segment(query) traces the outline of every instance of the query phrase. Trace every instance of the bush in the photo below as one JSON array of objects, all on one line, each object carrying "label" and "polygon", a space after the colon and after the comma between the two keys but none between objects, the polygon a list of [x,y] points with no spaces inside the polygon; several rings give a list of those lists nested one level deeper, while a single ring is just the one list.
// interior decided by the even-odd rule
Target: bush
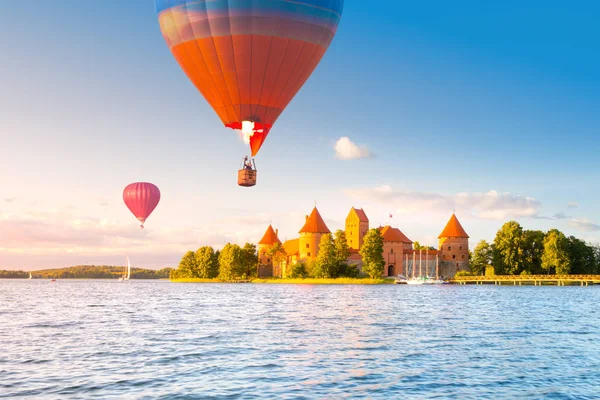
[{"label": "bush", "polygon": [[472,272],[468,271],[458,271],[455,275],[455,277],[468,276],[474,276]]},{"label": "bush", "polygon": [[290,266],[287,276],[287,277],[292,279],[305,278],[308,276],[306,265],[305,261],[300,261]]},{"label": "bush", "polygon": [[360,271],[357,265],[357,264],[352,263],[354,264],[346,265],[345,265],[343,270],[341,274],[341,276],[351,278],[358,278],[360,273]]}]

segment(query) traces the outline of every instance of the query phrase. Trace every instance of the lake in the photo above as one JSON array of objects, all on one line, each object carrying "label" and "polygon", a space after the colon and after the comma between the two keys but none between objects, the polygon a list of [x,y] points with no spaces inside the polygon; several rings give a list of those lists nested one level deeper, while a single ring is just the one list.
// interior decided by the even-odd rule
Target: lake
[{"label": "lake", "polygon": [[0,398],[148,399],[241,398],[446,398],[600,398],[600,287],[465,286],[345,285],[178,284],[165,281],[145,281],[57,280],[0,280]]}]

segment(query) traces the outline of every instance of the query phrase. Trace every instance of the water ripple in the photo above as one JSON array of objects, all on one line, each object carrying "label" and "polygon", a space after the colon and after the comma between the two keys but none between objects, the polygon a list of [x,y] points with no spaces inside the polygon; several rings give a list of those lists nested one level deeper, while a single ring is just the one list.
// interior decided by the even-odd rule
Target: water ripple
[{"label": "water ripple", "polygon": [[511,398],[593,399],[600,393],[600,317],[596,310],[600,300],[600,288],[448,286],[422,287],[392,286],[364,286],[175,284],[152,281],[109,282],[105,281],[64,281],[51,285],[42,280],[22,281],[0,281],[0,398],[173,399],[404,398],[484,399]]}]

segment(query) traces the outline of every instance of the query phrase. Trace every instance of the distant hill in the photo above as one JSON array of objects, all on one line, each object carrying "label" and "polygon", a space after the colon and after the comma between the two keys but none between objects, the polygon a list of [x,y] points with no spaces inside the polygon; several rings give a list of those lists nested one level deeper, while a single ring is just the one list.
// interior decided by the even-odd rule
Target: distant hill
[{"label": "distant hill", "polygon": [[[107,266],[83,265],[57,269],[49,269],[36,271],[10,271],[0,270],[0,279],[27,279],[31,273],[33,279],[117,279],[124,274],[126,268],[122,266]],[[164,268],[160,270],[156,270],[137,268],[131,268],[131,279],[168,279],[172,268]]]}]

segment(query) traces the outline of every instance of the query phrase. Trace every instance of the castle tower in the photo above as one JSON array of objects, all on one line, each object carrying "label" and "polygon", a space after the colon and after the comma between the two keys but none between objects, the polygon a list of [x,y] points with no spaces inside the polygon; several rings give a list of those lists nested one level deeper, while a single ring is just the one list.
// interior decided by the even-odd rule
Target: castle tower
[{"label": "castle tower", "polygon": [[383,256],[386,263],[383,275],[381,276],[393,276],[405,273],[403,266],[403,255],[405,251],[410,251],[413,243],[403,232],[396,228],[393,228],[388,225],[388,226],[378,228],[383,238]]},{"label": "castle tower", "polygon": [[461,270],[468,270],[469,264],[469,253],[468,242],[469,236],[461,225],[454,213],[437,239],[439,239],[439,248],[441,255],[441,260],[445,267],[441,273],[445,276],[452,276],[457,272]]},{"label": "castle tower", "polygon": [[310,216],[306,216],[305,224],[299,232],[300,236],[299,241],[299,259],[316,259],[318,253],[321,237],[325,234],[331,233],[321,216],[316,207],[311,212]]},{"label": "castle tower", "polygon": [[258,251],[259,265],[258,276],[261,277],[273,276],[273,263],[271,258],[267,253],[270,247],[276,244],[282,244],[278,237],[278,230],[273,229],[272,225],[269,225],[262,239],[258,243]]},{"label": "castle tower", "polygon": [[349,248],[355,250],[359,250],[363,243],[363,239],[369,228],[369,221],[363,209],[356,209],[352,207],[345,221],[345,232]]}]

